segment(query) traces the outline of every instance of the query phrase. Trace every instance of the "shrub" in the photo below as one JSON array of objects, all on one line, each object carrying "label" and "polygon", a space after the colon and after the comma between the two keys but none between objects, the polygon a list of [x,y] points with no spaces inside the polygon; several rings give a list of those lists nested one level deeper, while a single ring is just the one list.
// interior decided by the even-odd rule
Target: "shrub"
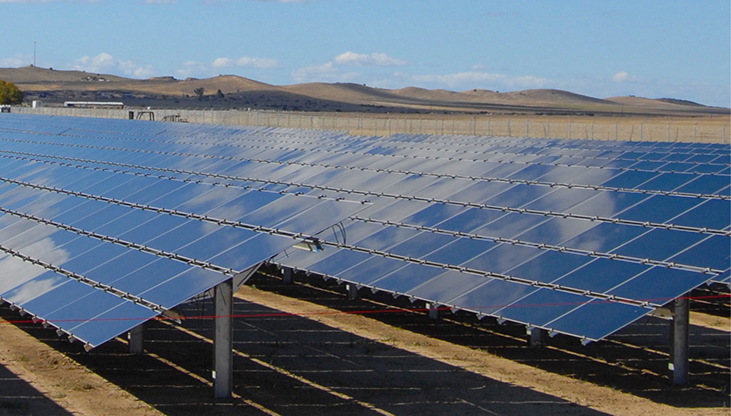
[{"label": "shrub", "polygon": [[11,82],[6,82],[0,79],[0,104],[6,105],[9,104],[22,104],[24,97],[24,93],[20,91],[16,85]]}]

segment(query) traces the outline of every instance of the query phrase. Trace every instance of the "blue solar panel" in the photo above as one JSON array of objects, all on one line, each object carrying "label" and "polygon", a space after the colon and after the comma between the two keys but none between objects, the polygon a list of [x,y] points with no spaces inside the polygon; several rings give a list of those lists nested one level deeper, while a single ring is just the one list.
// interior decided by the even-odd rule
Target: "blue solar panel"
[{"label": "blue solar panel", "polygon": [[[24,133],[5,134],[4,118],[0,124],[0,140],[4,140],[0,162],[0,249],[5,272],[0,280],[0,298],[92,346],[99,344],[257,264],[362,209],[362,204],[286,194],[278,194],[215,183],[189,182],[170,176],[151,176],[146,169],[128,171],[109,166],[124,150],[106,149],[102,152],[79,146],[82,136],[95,137],[100,133],[90,130],[65,135],[63,145],[43,144],[38,131],[63,132],[55,124],[59,118],[25,118]],[[154,154],[133,154],[133,159],[167,165],[172,157]],[[104,119],[85,122],[114,132]],[[123,133],[102,133],[113,140]],[[80,158],[103,158],[103,164]],[[61,124],[74,124],[77,120],[60,119]],[[129,142],[143,149],[145,143]],[[160,132],[155,125],[149,132]],[[161,144],[157,148],[165,152],[165,146]],[[32,152],[47,152],[37,156]]]},{"label": "blue solar panel", "polygon": [[[316,253],[288,250],[273,259],[274,263],[341,279],[355,284],[590,339],[601,339],[689,290],[710,281],[728,281],[731,206],[728,145],[648,143],[411,135],[364,138],[337,133],[268,128],[247,128],[9,115],[0,121],[0,207],[40,217],[228,269],[241,270],[288,248],[256,227],[309,235],[316,234],[325,250]],[[199,267],[178,271],[174,266],[169,276],[151,288],[133,278],[120,276],[116,283],[169,305],[197,288],[168,297],[175,287],[188,287]],[[300,195],[370,201],[368,208],[353,216],[360,207]],[[114,251],[96,247],[106,265],[119,264]],[[605,314],[601,320],[589,319],[596,313]],[[11,221],[6,227],[23,227]]]}]

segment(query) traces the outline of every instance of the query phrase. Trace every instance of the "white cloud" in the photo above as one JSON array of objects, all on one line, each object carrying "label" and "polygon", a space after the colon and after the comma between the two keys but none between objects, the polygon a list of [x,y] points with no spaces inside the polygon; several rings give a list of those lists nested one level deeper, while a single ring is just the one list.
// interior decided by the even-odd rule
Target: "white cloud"
[{"label": "white cloud", "polygon": [[255,1],[265,2],[284,3],[310,3],[316,1],[314,0],[257,0]]},{"label": "white cloud", "polygon": [[502,87],[517,88],[544,88],[550,81],[545,78],[530,76],[513,77],[503,74],[496,74],[484,72],[471,71],[444,75],[417,75],[412,77],[412,80],[419,83],[452,88],[474,88],[476,84],[485,83],[489,83],[493,85],[498,85]]},{"label": "white cloud", "polygon": [[107,53],[102,53],[94,57],[84,56],[74,61],[73,68],[77,70],[99,73],[118,73],[127,76],[131,76],[139,78],[147,78],[155,74],[154,68],[149,65],[139,65],[132,61],[125,61],[117,59]]},{"label": "white cloud", "polygon": [[291,73],[293,80],[298,83],[307,82],[363,82],[363,74],[355,71],[345,70],[344,67],[384,67],[401,66],[406,65],[405,61],[391,57],[384,53],[359,54],[351,51],[346,52],[336,56],[329,62],[319,65],[310,66],[297,69]]},{"label": "white cloud", "polygon": [[138,78],[147,78],[152,77],[155,73],[154,67],[150,65],[146,65],[142,66],[138,65],[132,61],[118,61],[117,65],[124,75],[132,76]]},{"label": "white cloud", "polygon": [[236,65],[242,67],[246,67],[260,69],[271,69],[279,67],[279,62],[274,59],[267,58],[249,57],[245,56],[236,60]]},{"label": "white cloud", "polygon": [[234,61],[228,58],[218,58],[210,65],[214,68],[224,68],[231,67],[235,65]]},{"label": "white cloud", "polygon": [[406,65],[406,61],[399,60],[391,57],[384,53],[360,54],[349,51],[335,57],[332,62],[336,64],[344,65],[363,66],[401,66]]},{"label": "white cloud", "polygon": [[40,3],[63,2],[67,2],[88,3],[94,3],[102,0],[0,0],[0,3]]},{"label": "white cloud", "polygon": [[216,58],[213,62],[209,64],[193,61],[184,62],[180,68],[176,71],[179,76],[187,77],[194,76],[212,76],[220,72],[218,71],[225,68],[234,68],[273,69],[280,67],[280,63],[276,59],[244,56],[237,59],[233,59],[225,57]]},{"label": "white cloud", "polygon": [[636,81],[638,80],[638,78],[624,71],[622,71],[617,73],[612,76],[613,81],[618,83]]},{"label": "white cloud", "polygon": [[207,74],[209,70],[206,65],[195,61],[187,61],[182,63],[180,68],[176,70],[176,74],[180,77],[185,78],[196,76],[200,76],[203,74]]},{"label": "white cloud", "polygon": [[[253,1],[264,3],[291,3],[295,4],[299,3],[303,4],[316,2],[318,0],[248,0]],[[205,0],[206,3],[210,4],[223,3],[231,1],[232,0]]]},{"label": "white cloud", "polygon": [[112,55],[106,53],[102,53],[94,57],[84,56],[78,59],[74,63],[74,68],[78,70],[86,70],[90,72],[99,72],[103,70],[107,70],[115,66],[115,61]]},{"label": "white cloud", "polygon": [[331,62],[325,63],[327,64],[305,67],[293,71],[291,75],[295,82],[299,83],[310,82],[349,82],[358,81],[362,74],[355,72],[347,72],[343,71]]},{"label": "white cloud", "polygon": [[14,67],[19,67],[26,66],[33,63],[31,62],[33,61],[32,57],[27,57],[20,55],[12,58],[0,58],[0,67],[6,68],[11,67],[16,68]]}]

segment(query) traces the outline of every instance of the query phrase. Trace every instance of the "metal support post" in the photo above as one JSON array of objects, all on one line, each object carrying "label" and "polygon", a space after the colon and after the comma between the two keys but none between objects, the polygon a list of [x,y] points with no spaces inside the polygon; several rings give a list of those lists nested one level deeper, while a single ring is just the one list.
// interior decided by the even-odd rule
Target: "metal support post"
[{"label": "metal support post", "polygon": [[528,329],[528,332],[530,336],[529,341],[529,345],[532,347],[540,347],[545,345],[548,337],[548,333],[545,329],[533,327]]},{"label": "metal support post", "polygon": [[349,283],[347,284],[346,285],[347,295],[349,300],[358,300],[359,298],[358,288],[355,284],[351,284]]},{"label": "metal support post", "polygon": [[233,324],[233,281],[230,279],[214,287],[214,310],[215,314],[214,323],[214,370],[213,374],[214,382],[214,390],[215,398],[227,398],[231,397],[233,388]]},{"label": "metal support post", "polygon": [[294,281],[294,272],[292,268],[290,268],[286,267],[282,269],[283,283],[288,284],[292,284]]},{"label": "metal support post", "polygon": [[144,323],[142,323],[132,329],[128,333],[128,343],[129,353],[135,355],[144,353]]},{"label": "metal support post", "polygon": [[683,385],[688,384],[689,380],[688,376],[689,372],[689,299],[686,295],[676,299],[673,303],[674,314],[671,328],[672,334],[671,339],[672,345],[670,346],[671,354],[669,367],[673,372],[673,384],[678,385]]},{"label": "metal support post", "polygon": [[434,303],[427,303],[428,313],[429,318],[434,320],[439,319],[439,309],[438,304]]}]

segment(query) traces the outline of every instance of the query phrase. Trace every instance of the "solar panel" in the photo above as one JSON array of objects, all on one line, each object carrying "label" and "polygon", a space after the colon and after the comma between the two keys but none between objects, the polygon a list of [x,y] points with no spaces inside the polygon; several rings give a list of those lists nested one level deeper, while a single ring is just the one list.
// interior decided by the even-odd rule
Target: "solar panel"
[{"label": "solar panel", "polygon": [[[2,148],[3,156],[0,160],[0,267],[4,272],[0,281],[0,297],[40,321],[54,325],[61,331],[94,347],[150,318],[160,314],[284,250],[363,208],[361,203],[276,193],[221,184],[150,175],[145,171],[129,171],[102,167],[90,161],[79,162],[73,150],[88,149],[70,140],[64,147],[38,142],[39,131],[64,131],[49,118],[29,118],[23,134],[14,131],[9,137],[2,132],[2,140],[14,140]],[[48,146],[60,151],[51,158],[35,154]],[[102,119],[91,123],[108,128]],[[106,152],[107,156],[114,157],[116,152]]]},{"label": "solar panel", "polygon": [[[37,212],[101,234],[125,238],[143,247],[151,243],[183,258],[201,257],[232,270],[248,265],[247,253],[262,244],[243,244],[216,256],[230,241],[268,240],[269,234],[253,235],[259,227],[317,236],[324,251],[304,252],[273,245],[250,258],[281,252],[273,263],[416,299],[593,340],[599,340],[692,289],[711,281],[729,282],[730,182],[729,145],[524,139],[469,136],[396,135],[387,137],[354,137],[342,133],[270,128],[249,128],[126,121],[56,118],[37,118],[12,115],[0,123],[0,193],[1,207],[11,210],[38,199],[27,188],[54,194],[59,187],[79,200],[45,201]],[[370,205],[357,214],[334,199],[367,200]],[[216,221],[234,222],[236,231],[214,231]],[[147,226],[124,229],[125,218]],[[53,203],[70,212],[55,214]],[[312,215],[333,210],[316,221]],[[50,180],[43,170],[54,172]]]}]

